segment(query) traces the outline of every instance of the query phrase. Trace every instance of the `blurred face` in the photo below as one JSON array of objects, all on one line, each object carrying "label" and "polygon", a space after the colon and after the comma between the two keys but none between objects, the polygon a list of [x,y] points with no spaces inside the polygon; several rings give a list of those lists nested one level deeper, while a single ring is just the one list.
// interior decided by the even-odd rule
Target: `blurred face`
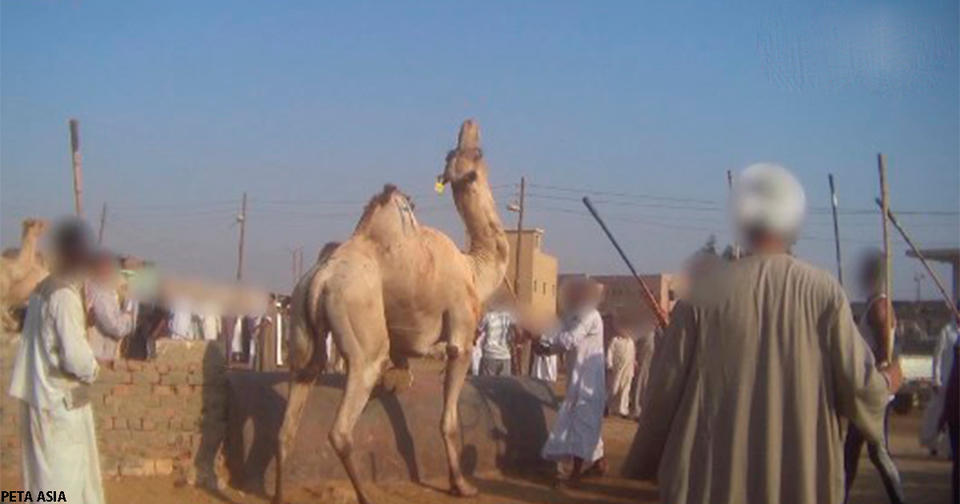
[{"label": "blurred face", "polygon": [[115,277],[117,270],[116,263],[111,256],[102,256],[95,259],[92,266],[92,273],[95,279],[99,281],[109,281]]},{"label": "blurred face", "polygon": [[858,274],[858,278],[861,289],[867,293],[871,293],[875,290],[879,288],[883,278],[882,271],[882,257],[878,254],[870,254],[863,259]]}]

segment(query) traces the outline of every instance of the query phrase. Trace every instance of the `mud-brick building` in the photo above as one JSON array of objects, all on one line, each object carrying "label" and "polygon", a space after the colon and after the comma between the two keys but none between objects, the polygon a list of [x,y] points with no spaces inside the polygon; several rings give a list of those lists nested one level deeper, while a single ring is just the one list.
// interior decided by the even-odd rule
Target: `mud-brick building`
[{"label": "mud-brick building", "polygon": [[[555,313],[556,307],[558,263],[556,257],[545,253],[542,249],[544,229],[523,229],[520,234],[520,272],[516,288],[519,300],[539,313]],[[507,231],[507,237],[510,248],[508,268],[506,277],[511,283],[515,281],[516,275],[516,262],[517,230]]]}]

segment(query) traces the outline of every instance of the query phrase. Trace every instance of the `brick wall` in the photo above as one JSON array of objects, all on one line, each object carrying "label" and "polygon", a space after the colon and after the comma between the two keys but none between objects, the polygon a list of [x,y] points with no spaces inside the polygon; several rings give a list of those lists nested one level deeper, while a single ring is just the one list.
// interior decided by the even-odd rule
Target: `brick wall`
[{"label": "brick wall", "polygon": [[[157,346],[157,359],[150,361],[120,360],[102,367],[97,381],[91,388],[103,477],[174,475],[189,483],[218,484],[215,467],[226,425],[225,360],[222,346],[216,343],[161,340]],[[12,343],[0,347],[0,393],[0,475],[4,481],[20,480],[19,402],[6,394],[18,344]]]}]

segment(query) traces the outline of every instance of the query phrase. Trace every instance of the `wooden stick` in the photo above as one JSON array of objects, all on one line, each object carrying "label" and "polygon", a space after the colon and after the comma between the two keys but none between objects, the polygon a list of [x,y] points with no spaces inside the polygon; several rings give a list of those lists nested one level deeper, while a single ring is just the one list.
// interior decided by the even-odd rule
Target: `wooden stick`
[{"label": "wooden stick", "polygon": [[[735,260],[739,260],[741,257],[741,248],[738,240],[735,236],[733,244],[733,255]],[[727,170],[727,176],[729,197],[732,199],[733,197],[733,175],[731,170]]]},{"label": "wooden stick", "polygon": [[837,266],[838,278],[839,282],[843,287],[843,274],[841,254],[841,248],[839,232],[838,217],[837,211],[838,207],[838,200],[836,194],[833,175],[829,174],[828,176],[831,198],[835,244]]},{"label": "wooden stick", "polygon": [[[518,215],[516,235],[515,260],[515,267],[513,288],[518,288],[520,281],[520,269],[522,242],[524,209],[525,203],[525,177],[521,177],[520,186]],[[515,299],[519,296],[519,292],[513,291]]]},{"label": "wooden stick", "polygon": [[881,190],[881,199],[883,242],[884,270],[884,284],[883,289],[888,305],[888,315],[886,319],[886,333],[881,340],[886,344],[885,351],[886,362],[893,362],[893,321],[894,317],[892,299],[892,262],[887,214],[889,210],[889,194],[886,173],[886,156],[881,153],[878,156],[878,167]]},{"label": "wooden stick", "polygon": [[247,201],[247,195],[245,191],[242,198],[241,211],[238,217],[240,227],[240,231],[238,249],[238,261],[237,265],[236,278],[239,283],[242,279],[244,252],[245,229]]},{"label": "wooden stick", "polygon": [[104,202],[102,206],[99,225],[98,235],[98,239],[97,241],[98,245],[102,245],[106,220],[107,210],[107,204]]},{"label": "wooden stick", "polygon": [[83,190],[82,177],[82,158],[80,152],[79,123],[77,119],[72,118],[68,120],[69,127],[71,155],[75,204],[75,212],[77,217],[83,217],[82,194]]},{"label": "wooden stick", "polygon": [[662,328],[666,328],[668,324],[667,315],[648,287],[638,274],[630,261],[590,201],[588,197],[583,197],[582,200],[584,204],[601,227],[639,284],[645,300],[657,319],[658,325]]},{"label": "wooden stick", "polygon": [[[892,210],[888,208],[886,213],[887,217],[911,248],[916,256],[921,262],[939,290],[945,303],[956,318],[960,319],[960,314],[954,301],[948,293],[942,281],[937,273],[932,268],[927,260],[899,222]],[[883,208],[882,200],[878,198],[876,201],[877,205]]]}]

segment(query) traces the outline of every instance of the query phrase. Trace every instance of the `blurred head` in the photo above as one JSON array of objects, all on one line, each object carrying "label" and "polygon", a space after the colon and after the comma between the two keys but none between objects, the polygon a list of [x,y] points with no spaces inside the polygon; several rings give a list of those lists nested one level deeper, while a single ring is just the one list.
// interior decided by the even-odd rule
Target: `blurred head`
[{"label": "blurred head", "polygon": [[92,231],[84,221],[76,218],[70,218],[62,221],[57,225],[53,235],[53,242],[54,252],[58,259],[59,268],[63,272],[72,272],[87,266],[95,255],[95,250]]},{"label": "blurred head", "polygon": [[885,280],[884,255],[879,249],[872,249],[865,252],[861,258],[857,273],[857,277],[858,283],[863,292],[867,294],[873,294],[882,290]]},{"label": "blurred head", "polygon": [[604,289],[603,285],[589,278],[577,278],[569,281],[569,284],[562,290],[565,297],[564,306],[569,309],[595,308],[602,301]]},{"label": "blurred head", "polygon": [[805,208],[805,193],[799,181],[785,168],[779,165],[767,163],[757,163],[744,169],[735,187],[733,211],[739,233],[752,251],[771,248],[781,248],[786,251],[795,242],[804,218]]},{"label": "blurred head", "polygon": [[101,250],[93,254],[91,260],[91,271],[94,278],[100,281],[106,281],[114,279],[118,272],[119,262],[118,258],[108,251]]}]

